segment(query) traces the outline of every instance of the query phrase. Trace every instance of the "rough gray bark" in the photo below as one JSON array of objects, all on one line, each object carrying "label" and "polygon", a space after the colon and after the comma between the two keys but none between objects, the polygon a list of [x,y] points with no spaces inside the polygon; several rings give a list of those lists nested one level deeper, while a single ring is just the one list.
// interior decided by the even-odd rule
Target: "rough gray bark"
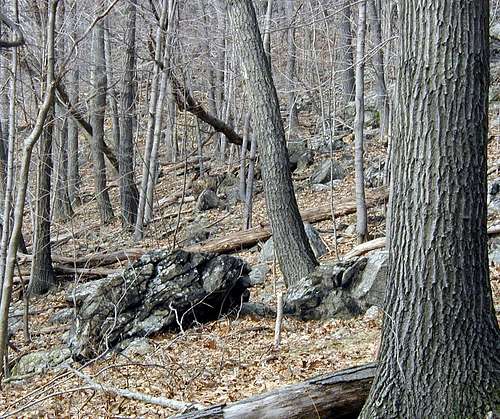
[{"label": "rough gray bark", "polygon": [[35,202],[35,219],[32,252],[33,256],[30,279],[28,288],[29,294],[38,295],[45,293],[54,285],[55,279],[54,273],[52,265],[50,236],[51,220],[50,204],[51,190],[52,160],[52,143],[53,139],[54,113],[53,111],[48,115],[49,120],[44,129],[39,146],[39,152],[37,172],[37,180]]},{"label": "rough gray bark", "polygon": [[198,419],[205,418],[228,419],[238,418],[253,419],[278,419],[285,418],[292,419],[315,418],[356,419],[367,396],[376,370],[375,363],[359,366],[309,379],[303,382],[283,387],[233,403],[214,406],[206,409],[175,417],[181,419]]},{"label": "rough gray bark", "polygon": [[125,39],[126,50],[125,67],[121,99],[121,107],[120,140],[118,149],[120,198],[122,210],[122,220],[124,225],[131,227],[135,226],[136,220],[139,195],[137,187],[135,183],[134,168],[133,120],[134,106],[136,91],[135,71],[136,71],[135,57],[136,11],[137,4],[136,0],[132,0],[128,2],[127,11],[127,25]]},{"label": "rough gray bark", "polygon": [[107,80],[105,60],[104,35],[104,25],[102,19],[96,23],[93,32],[93,49],[94,61],[92,71],[92,82],[94,90],[94,97],[92,101],[92,114],[91,118],[92,130],[92,155],[94,171],[94,181],[96,198],[100,215],[101,223],[106,224],[113,218],[113,212],[108,192],[106,186],[106,169],[103,152],[104,148],[104,120],[106,108],[106,98]]},{"label": "rough gray bark", "polygon": [[368,11],[370,30],[372,37],[373,45],[376,50],[372,58],[372,61],[375,72],[375,90],[377,98],[377,102],[380,118],[380,134],[383,141],[387,140],[389,125],[389,118],[390,114],[389,105],[389,97],[387,91],[385,72],[384,55],[384,49],[382,46],[381,13],[379,1],[375,0],[368,0]]},{"label": "rough gray bark", "polygon": [[[52,141],[54,184],[54,197],[52,209],[54,218],[59,221],[68,220],[73,214],[68,189],[68,124],[65,110],[61,104],[57,102],[55,105],[53,135]],[[64,60],[65,56],[66,46],[65,37],[59,37],[58,41],[57,52],[60,61]],[[60,32],[64,30],[63,25],[65,21],[65,2],[61,0],[58,12],[59,28]]]},{"label": "rough gray bark", "polygon": [[240,57],[254,122],[261,163],[267,210],[276,245],[277,258],[287,284],[292,284],[314,269],[317,263],[306,236],[295,197],[289,166],[289,160],[277,94],[273,82],[270,63],[266,58],[258,26],[254,8],[251,2],[240,0],[227,0],[228,10],[233,30],[236,38],[237,52]]},{"label": "rough gray bark", "polygon": [[353,40],[350,18],[351,20],[350,0],[342,0],[339,5],[343,10],[339,18],[339,47],[338,72],[341,78],[341,83],[343,95],[343,99],[347,102],[353,101],[355,89],[353,60],[352,41]]},{"label": "rough gray bark", "polygon": [[495,314],[489,277],[487,246],[487,162],[489,55],[488,39],[489,5],[488,0],[474,0],[445,2],[404,0],[399,3],[401,20],[400,57],[397,96],[397,126],[395,132],[397,147],[393,148],[390,207],[391,219],[389,227],[389,283],[386,296],[386,310],[377,375],[361,418],[431,417],[436,418],[482,418],[500,405],[500,333]]},{"label": "rough gray bark", "polygon": [[355,106],[356,110],[355,114],[354,127],[355,142],[354,146],[355,152],[355,190],[357,207],[356,216],[357,221],[356,230],[358,240],[358,244],[368,240],[367,212],[365,198],[364,171],[364,75],[365,65],[364,61],[366,28],[366,0],[364,0],[358,3],[358,24],[356,44],[355,89]]}]

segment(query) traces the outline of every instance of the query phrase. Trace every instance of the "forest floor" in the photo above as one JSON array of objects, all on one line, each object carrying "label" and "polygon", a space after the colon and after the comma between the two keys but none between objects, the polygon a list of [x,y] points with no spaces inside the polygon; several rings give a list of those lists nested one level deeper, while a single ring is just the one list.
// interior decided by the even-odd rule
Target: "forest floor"
[{"label": "forest floor", "polygon": [[[302,321],[291,318],[284,318],[281,345],[278,351],[274,350],[274,320],[270,318],[228,316],[181,332],[165,332],[152,337],[149,350],[143,353],[113,354],[93,362],[81,370],[98,382],[147,394],[206,405],[228,403],[317,375],[372,361],[376,358],[380,338],[381,318],[360,317],[349,320]],[[173,415],[175,411],[94,391],[69,369],[51,369],[43,374],[3,383],[0,395],[0,413],[18,417],[156,417]],[[53,237],[74,232],[74,238],[54,248],[54,254],[69,256],[83,256],[98,252],[138,247],[132,240],[130,232],[124,231],[118,219],[106,226],[100,228],[95,200],[90,200],[75,208],[75,216],[69,221],[53,225]],[[68,326],[49,326],[48,319],[57,311],[67,306],[65,295],[68,289],[82,278],[67,278],[61,282],[58,288],[42,298],[34,298],[30,305],[31,342],[26,344],[21,330],[11,339],[17,350],[10,353],[16,359],[29,352],[53,349],[63,345]],[[240,230],[242,211],[241,202],[229,209],[215,209],[200,214],[196,211],[194,202],[184,202],[177,241],[181,247],[184,227],[194,220],[204,225],[213,224],[213,237],[221,237],[230,232]],[[139,246],[145,249],[171,248],[179,204],[155,209],[155,222],[147,228],[147,237]],[[309,169],[294,174],[297,197],[300,208],[312,208],[330,201],[330,191],[313,192],[308,184]],[[277,293],[284,286],[277,269],[271,269],[264,284],[251,289],[251,301],[265,301],[274,307]],[[172,171],[167,164],[157,187],[157,200],[182,190],[183,170]],[[337,219],[339,235],[339,255],[346,254],[355,244],[355,237],[346,233],[346,228],[355,223],[355,214]],[[330,251],[320,261],[335,260],[332,220],[315,224]],[[382,208],[369,209],[370,232],[375,237],[385,236]],[[334,190],[334,202],[353,197],[353,171]],[[258,225],[267,220],[262,192],[255,197],[253,224]],[[497,314],[500,308],[500,267],[491,267],[491,280]],[[384,157],[384,147],[373,139],[368,143],[366,161],[373,162]],[[498,139],[490,142],[489,161],[491,167],[500,161]],[[237,253],[251,265],[258,263],[258,247]],[[82,166],[82,179],[91,179],[90,164]],[[83,197],[92,197],[92,184],[82,186]],[[119,208],[117,187],[110,189],[115,208]],[[212,162],[211,173],[228,171],[227,165],[217,168]],[[15,309],[20,310],[23,302],[15,301]],[[489,225],[499,221],[490,217]],[[488,180],[498,177],[498,173],[493,173]]]}]

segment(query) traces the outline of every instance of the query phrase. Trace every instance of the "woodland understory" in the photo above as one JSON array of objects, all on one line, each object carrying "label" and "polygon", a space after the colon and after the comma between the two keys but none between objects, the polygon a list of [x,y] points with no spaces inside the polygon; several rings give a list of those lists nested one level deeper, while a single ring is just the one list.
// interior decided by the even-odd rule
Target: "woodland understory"
[{"label": "woodland understory", "polygon": [[[248,205],[239,188],[247,174],[253,126],[245,119],[252,110],[243,85],[237,52],[230,37],[229,19],[220,17],[223,1],[194,1],[191,6],[174,1],[101,1],[101,8],[74,6],[77,2],[59,0],[66,8],[58,30],[80,36],[89,25],[100,26],[92,19],[104,11],[101,28],[106,34],[106,64],[117,63],[108,73],[103,138],[115,157],[122,158],[124,150],[114,143],[117,129],[130,125],[131,181],[140,192],[149,173],[143,169],[148,139],[152,80],[165,74],[163,107],[157,130],[158,150],[152,209],[142,225],[128,221],[123,199],[124,179],[116,170],[118,162],[105,158],[105,184],[96,186],[96,153],[84,124],[91,125],[95,137],[96,59],[92,33],[85,35],[70,61],[63,84],[69,91],[69,101],[76,98],[71,76],[75,62],[81,73],[79,106],[65,106],[64,89],[56,93],[54,146],[57,153],[61,127],[80,116],[77,154],[79,183],[69,211],[61,207],[58,182],[71,157],[52,154],[54,167],[50,197],[50,245],[55,284],[45,294],[25,296],[30,279],[39,195],[37,188],[43,154],[37,145],[31,161],[22,233],[28,252],[19,252],[14,270],[10,319],[23,323],[9,338],[9,367],[14,374],[4,377],[0,385],[0,417],[167,417],[188,411],[194,404],[205,407],[233,402],[320,375],[376,361],[379,350],[383,310],[376,309],[356,317],[305,321],[289,315],[282,318],[280,343],[276,344],[275,317],[232,311],[217,320],[153,334],[122,351],[111,351],[83,365],[68,358],[58,366],[16,375],[16,364],[27,355],[66,347],[70,326],[68,322],[56,323],[53,316],[71,306],[66,296],[75,286],[119,272],[146,252],[157,249],[203,251],[227,237],[237,238],[247,231]],[[357,230],[355,158],[355,102],[343,99],[337,27],[344,1],[306,0],[298,1],[276,2],[271,14],[266,6],[274,2],[254,1],[270,59],[290,151],[297,142],[310,152],[310,159],[293,170],[292,179],[298,206],[304,215],[348,202],[355,209],[346,215],[326,216],[312,223],[328,251],[317,259],[322,265],[340,261],[361,243]],[[384,21],[382,45],[374,45],[372,24],[368,24],[364,93],[365,103],[364,144],[365,186],[367,200],[387,193],[386,174],[388,143],[377,101],[377,69],[371,60],[380,48],[386,55],[385,74],[390,98],[397,78],[396,29]],[[488,185],[500,179],[500,84],[498,50],[497,2],[491,1],[492,69],[489,106]],[[288,289],[275,255],[262,282],[250,288],[250,301],[276,309]],[[31,82],[43,93],[44,65],[30,61],[42,48],[45,16],[37,30],[24,36],[35,46],[21,58],[20,92],[25,92]],[[133,101],[126,103],[126,6],[132,4],[137,10]],[[257,151],[250,230],[259,234],[270,226]],[[21,159],[22,140],[33,127],[42,96],[35,98],[28,94],[24,109],[18,97],[18,121],[15,157]],[[387,198],[367,209],[368,240],[386,238]],[[251,268],[259,264],[262,247],[271,234],[233,249],[229,253],[246,261]],[[154,64],[156,26],[161,25],[162,3],[178,14],[162,17],[168,21],[164,28],[168,60]],[[328,159],[341,163],[344,174],[326,186],[310,182],[312,177]],[[101,385],[179,402],[177,410],[107,391]],[[495,315],[500,321],[500,265],[498,259],[489,265]],[[218,201],[214,208],[200,209],[199,195],[208,189],[216,193]],[[241,166],[242,148],[219,133],[225,129],[248,143],[248,151]],[[488,211],[488,229],[500,227],[500,208]],[[19,0],[20,6],[33,7],[31,12],[22,11],[24,23],[35,17],[33,1]],[[113,216],[103,216],[102,193],[108,194]],[[353,33],[358,30],[357,3],[353,1],[351,21]],[[2,95],[6,95],[9,77],[6,71],[0,75]],[[70,56],[71,43],[64,44],[59,37],[61,56]],[[2,48],[2,67],[10,65],[11,53]],[[230,126],[219,130],[206,114]],[[290,73],[289,54],[295,55],[297,68]],[[355,51],[355,36],[351,33],[350,48]],[[0,12],[13,11],[1,3]],[[100,159],[110,155],[101,148]],[[298,119],[290,122],[291,111]],[[128,107],[129,113],[116,109]]]}]

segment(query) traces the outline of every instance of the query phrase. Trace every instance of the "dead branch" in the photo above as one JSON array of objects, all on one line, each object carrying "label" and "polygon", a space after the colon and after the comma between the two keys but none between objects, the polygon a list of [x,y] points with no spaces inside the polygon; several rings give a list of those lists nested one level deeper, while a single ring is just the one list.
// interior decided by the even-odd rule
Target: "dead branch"
[{"label": "dead branch", "polygon": [[104,384],[99,383],[95,381],[89,376],[68,366],[66,368],[82,379],[88,386],[96,391],[108,394],[113,396],[117,396],[139,401],[144,403],[151,404],[171,409],[180,410],[191,410],[193,409],[200,410],[205,408],[205,406],[194,403],[188,403],[162,397],[157,397],[133,391],[127,389],[123,389]]},{"label": "dead branch", "polygon": [[[244,231],[240,231],[229,234],[221,238],[212,240],[186,248],[186,251],[199,252],[228,253],[252,246],[258,242],[267,240],[272,234],[269,224]],[[326,220],[332,216],[330,203],[318,207],[305,209],[300,213],[304,222],[314,223]],[[335,212],[336,217],[344,216],[356,212],[356,206],[355,201],[350,199],[340,202],[336,205]],[[382,189],[378,189],[367,197],[367,208],[373,207],[387,199],[387,192]]]}]

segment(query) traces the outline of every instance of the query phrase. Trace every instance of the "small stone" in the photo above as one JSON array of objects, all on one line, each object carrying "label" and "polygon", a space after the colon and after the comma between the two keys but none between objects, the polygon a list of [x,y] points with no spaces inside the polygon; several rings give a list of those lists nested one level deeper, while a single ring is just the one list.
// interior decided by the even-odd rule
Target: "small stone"
[{"label": "small stone", "polygon": [[264,283],[265,281],[266,276],[269,271],[269,266],[265,263],[264,263],[256,265],[249,273],[249,278],[251,286],[259,285]]},{"label": "small stone", "polygon": [[363,317],[363,320],[368,321],[374,321],[379,319],[381,315],[381,310],[379,307],[375,306],[372,306],[368,308]]},{"label": "small stone", "polygon": [[[330,159],[326,159],[328,160],[323,161],[315,171],[310,177],[310,184],[324,184],[329,182],[332,180],[344,179],[345,175],[345,170],[343,166],[338,162],[334,160],[332,163]],[[331,167],[333,164],[333,168]]]},{"label": "small stone", "polygon": [[50,317],[49,322],[51,324],[65,324],[70,322],[74,319],[75,312],[74,308],[65,308],[56,312]]}]

